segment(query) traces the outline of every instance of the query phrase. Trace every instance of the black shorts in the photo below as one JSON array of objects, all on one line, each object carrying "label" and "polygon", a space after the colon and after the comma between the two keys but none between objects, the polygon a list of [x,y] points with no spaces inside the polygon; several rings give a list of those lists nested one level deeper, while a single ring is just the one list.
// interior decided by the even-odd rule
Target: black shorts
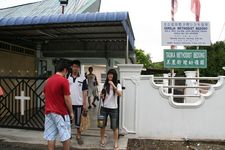
[{"label": "black shorts", "polygon": [[83,110],[83,105],[73,105],[74,116],[75,124],[75,128],[80,128],[81,121],[81,117]]},{"label": "black shorts", "polygon": [[119,121],[118,114],[118,109],[113,109],[102,107],[101,106],[100,114],[104,116],[105,120],[105,128],[107,125],[108,116],[110,116],[110,126],[112,130],[113,128],[113,130],[118,128],[119,126],[118,127],[119,123],[118,125]]}]

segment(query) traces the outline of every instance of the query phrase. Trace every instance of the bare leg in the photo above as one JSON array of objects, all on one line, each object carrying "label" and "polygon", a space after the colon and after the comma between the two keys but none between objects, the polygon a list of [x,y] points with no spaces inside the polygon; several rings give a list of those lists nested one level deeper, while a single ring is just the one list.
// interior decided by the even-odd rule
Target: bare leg
[{"label": "bare leg", "polygon": [[90,109],[91,107],[91,97],[88,97],[88,104],[89,104],[88,108]]},{"label": "bare leg", "polygon": [[70,149],[71,141],[69,138],[68,140],[64,141],[63,144],[63,150],[69,150]]},{"label": "bare leg", "polygon": [[81,136],[81,132],[79,128],[77,128],[77,136],[75,137],[80,138]]},{"label": "bare leg", "polygon": [[48,141],[48,150],[54,150],[55,148],[55,141]]},{"label": "bare leg", "polygon": [[96,96],[94,96],[92,104],[95,108],[96,106],[95,102],[96,100]]},{"label": "bare leg", "polygon": [[105,128],[101,128],[100,131],[100,135],[101,141],[100,139],[101,144],[103,144],[104,146],[105,142],[104,136],[105,134]]},{"label": "bare leg", "polygon": [[118,128],[113,131],[114,133],[114,145],[115,149],[118,149],[119,145],[118,144]]},{"label": "bare leg", "polygon": [[80,129],[77,128],[77,134],[76,138],[79,145],[82,145],[84,143],[82,139],[81,138],[81,133]]}]

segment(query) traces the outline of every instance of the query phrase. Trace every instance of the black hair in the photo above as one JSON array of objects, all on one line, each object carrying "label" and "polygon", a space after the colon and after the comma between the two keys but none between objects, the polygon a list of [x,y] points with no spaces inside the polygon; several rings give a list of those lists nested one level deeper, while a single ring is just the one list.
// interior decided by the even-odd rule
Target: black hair
[{"label": "black hair", "polygon": [[57,72],[61,72],[65,69],[67,69],[68,71],[69,66],[68,62],[67,62],[64,60],[59,60],[56,64],[56,69],[55,67],[56,71]]},{"label": "black hair", "polygon": [[74,60],[71,62],[71,66],[75,64],[76,65],[80,67],[81,63],[79,60]]},{"label": "black hair", "polygon": [[[116,87],[117,87],[118,81],[117,77],[117,73],[115,69],[110,69],[107,73],[106,80],[104,84],[104,89],[106,89],[106,91],[109,95],[110,90],[110,86],[108,82],[109,82],[108,77],[109,74],[112,74],[113,76],[112,82],[113,82]],[[113,90],[114,94],[115,96],[115,90]]]},{"label": "black hair", "polygon": [[89,72],[91,68],[93,71],[93,67],[90,67],[88,68]]}]

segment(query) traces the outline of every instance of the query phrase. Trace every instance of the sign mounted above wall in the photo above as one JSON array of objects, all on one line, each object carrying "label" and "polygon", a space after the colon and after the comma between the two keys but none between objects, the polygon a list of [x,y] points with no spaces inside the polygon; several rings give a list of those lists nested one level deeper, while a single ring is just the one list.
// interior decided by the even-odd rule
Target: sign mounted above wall
[{"label": "sign mounted above wall", "polygon": [[161,21],[162,39],[162,46],[169,46],[173,45],[180,46],[207,46],[211,45],[210,34],[210,23],[208,22],[190,22],[182,21],[176,22],[178,21],[163,21],[162,23]]},{"label": "sign mounted above wall", "polygon": [[164,67],[167,68],[207,68],[207,51],[205,50],[176,50],[167,49],[165,50],[164,51]]}]

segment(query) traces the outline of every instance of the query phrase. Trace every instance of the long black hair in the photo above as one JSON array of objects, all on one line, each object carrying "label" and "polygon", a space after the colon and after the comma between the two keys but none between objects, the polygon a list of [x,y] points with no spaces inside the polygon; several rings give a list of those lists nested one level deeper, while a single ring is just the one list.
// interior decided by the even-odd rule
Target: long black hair
[{"label": "long black hair", "polygon": [[[109,74],[112,74],[113,76],[112,82],[113,82],[116,87],[117,87],[118,81],[117,77],[117,73],[115,69],[110,69],[107,73],[106,80],[104,84],[104,88],[109,95],[110,91],[110,84],[107,82],[109,82],[108,77]],[[115,96],[115,91],[113,88],[113,90]]]}]

